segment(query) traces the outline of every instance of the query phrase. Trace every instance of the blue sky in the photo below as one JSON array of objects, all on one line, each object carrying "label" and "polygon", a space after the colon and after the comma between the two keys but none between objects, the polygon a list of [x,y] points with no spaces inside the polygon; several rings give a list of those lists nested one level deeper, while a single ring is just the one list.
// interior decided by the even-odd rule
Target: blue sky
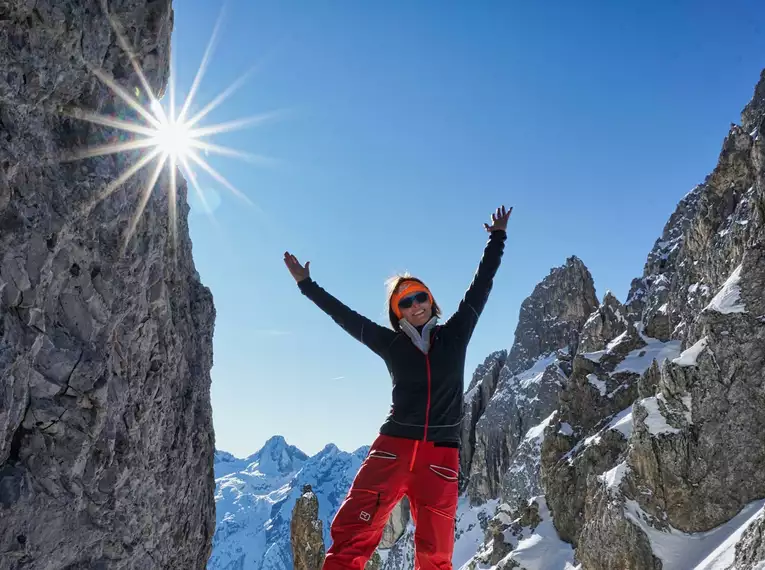
[{"label": "blue sky", "polygon": [[[372,441],[390,406],[390,381],[383,363],[301,295],[281,260],[286,249],[311,262],[313,279],[354,309],[385,325],[384,280],[405,269],[427,281],[445,312],[451,314],[472,277],[487,238],[482,226],[492,210],[503,203],[514,207],[505,256],[490,299],[469,347],[465,381],[490,352],[511,346],[520,303],[546,274],[575,253],[592,271],[599,297],[610,288],[622,301],[678,200],[713,169],[723,138],[749,98],[765,60],[765,5],[758,1],[538,2],[291,2],[231,0],[226,3],[219,37],[196,101],[197,109],[256,64],[254,76],[208,118],[214,123],[281,109],[283,116],[258,126],[214,137],[212,141],[278,160],[268,167],[210,155],[209,161],[258,206],[248,207],[210,178],[200,177],[214,210],[211,218],[192,200],[190,223],[196,265],[216,304],[212,398],[217,447],[241,456],[255,452],[271,435],[280,434],[309,454],[332,442],[349,451]],[[175,3],[174,55],[179,96],[187,92],[224,3],[210,0],[187,0]]]}]

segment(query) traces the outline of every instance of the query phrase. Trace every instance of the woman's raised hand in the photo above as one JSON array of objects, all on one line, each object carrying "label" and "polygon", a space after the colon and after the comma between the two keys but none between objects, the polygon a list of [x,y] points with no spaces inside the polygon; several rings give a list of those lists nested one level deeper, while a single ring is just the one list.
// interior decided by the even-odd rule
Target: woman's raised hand
[{"label": "woman's raised hand", "polygon": [[501,208],[497,208],[496,212],[492,213],[492,225],[490,226],[484,222],[484,227],[488,233],[498,230],[506,231],[509,218],[512,212],[513,208],[506,210],[504,204]]},{"label": "woman's raised hand", "polygon": [[284,252],[284,261],[293,278],[298,282],[302,281],[310,277],[310,268],[309,270],[310,261],[306,262],[305,266],[301,265],[295,256],[288,252]]}]

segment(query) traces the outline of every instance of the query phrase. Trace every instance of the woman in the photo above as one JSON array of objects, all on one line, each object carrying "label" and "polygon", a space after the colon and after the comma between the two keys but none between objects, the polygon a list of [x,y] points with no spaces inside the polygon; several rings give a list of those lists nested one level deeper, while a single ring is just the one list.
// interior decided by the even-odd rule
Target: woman
[{"label": "woman", "polygon": [[302,292],[350,334],[384,359],[393,381],[392,407],[331,526],[332,545],[327,553],[323,570],[362,570],[378,545],[391,511],[404,495],[408,496],[415,528],[415,570],[451,570],[458,491],[459,447],[464,385],[464,370],[467,345],[486,302],[503,253],[508,220],[512,210],[503,206],[492,213],[492,225],[483,224],[490,236],[476,274],[457,310],[443,325],[436,325],[440,310],[427,286],[419,279],[409,276],[399,276],[391,283],[388,302],[391,330],[379,325],[353,311],[328,293],[310,278],[309,261],[303,267],[291,253],[285,252],[284,261]]}]

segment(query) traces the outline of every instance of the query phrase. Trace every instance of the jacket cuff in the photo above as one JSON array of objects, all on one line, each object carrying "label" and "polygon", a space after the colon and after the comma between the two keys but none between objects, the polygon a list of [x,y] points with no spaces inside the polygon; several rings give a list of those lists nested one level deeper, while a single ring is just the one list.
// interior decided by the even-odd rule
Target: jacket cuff
[{"label": "jacket cuff", "polygon": [[499,230],[493,230],[490,234],[490,239],[499,240],[504,240],[507,238],[507,234],[505,230],[497,229]]},{"label": "jacket cuff", "polygon": [[305,294],[307,291],[315,285],[315,282],[309,277],[305,279],[296,283],[301,292]]}]

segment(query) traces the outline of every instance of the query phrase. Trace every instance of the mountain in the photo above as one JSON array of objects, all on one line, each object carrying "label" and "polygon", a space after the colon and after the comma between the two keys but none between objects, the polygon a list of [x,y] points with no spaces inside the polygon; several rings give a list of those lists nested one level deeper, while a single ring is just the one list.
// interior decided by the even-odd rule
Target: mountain
[{"label": "mountain", "polygon": [[[623,304],[608,293],[579,330],[577,346],[567,354],[568,362],[550,407],[552,414],[528,430],[521,443],[504,451],[510,466],[484,542],[465,569],[548,568],[663,570],[762,569],[765,565],[765,437],[765,148],[765,71],[742,115],[742,125],[732,125],[713,173],[680,200]],[[507,399],[507,409],[522,409],[526,396],[498,384],[493,398]],[[496,463],[478,463],[478,480],[495,478]],[[559,335],[542,333],[541,344],[552,348]],[[560,362],[560,351],[543,358]],[[525,356],[526,346],[509,352]]]},{"label": "mountain", "polygon": [[331,443],[311,458],[286,442],[282,436],[276,436],[268,440],[262,449],[248,458],[238,459],[227,453],[218,451],[215,458],[216,492],[216,529],[213,539],[213,552],[208,564],[207,570],[292,570],[292,553],[290,543],[290,526],[292,510],[305,485],[310,485],[319,500],[319,519],[323,522],[325,543],[329,542],[329,531],[331,520],[343,499],[368,450],[365,446],[352,453],[343,452]]},{"label": "mountain", "polygon": [[[765,70],[739,125],[733,125],[723,143],[717,167],[702,183],[681,198],[623,302],[608,291],[598,299],[590,273],[581,259],[571,257],[545,277],[522,304],[513,346],[491,353],[475,371],[465,394],[460,483],[461,494],[455,525],[454,567],[466,570],[613,570],[763,570],[765,563],[765,345],[765,137]],[[377,551],[376,570],[410,570],[413,565],[413,526],[404,509],[398,513],[396,538]],[[336,509],[335,499],[317,493],[318,509]],[[296,475],[285,488],[292,509],[297,498]],[[320,516],[327,545],[327,519]],[[343,470],[344,486],[350,482],[350,473]],[[305,548],[297,538],[292,549]]]}]

